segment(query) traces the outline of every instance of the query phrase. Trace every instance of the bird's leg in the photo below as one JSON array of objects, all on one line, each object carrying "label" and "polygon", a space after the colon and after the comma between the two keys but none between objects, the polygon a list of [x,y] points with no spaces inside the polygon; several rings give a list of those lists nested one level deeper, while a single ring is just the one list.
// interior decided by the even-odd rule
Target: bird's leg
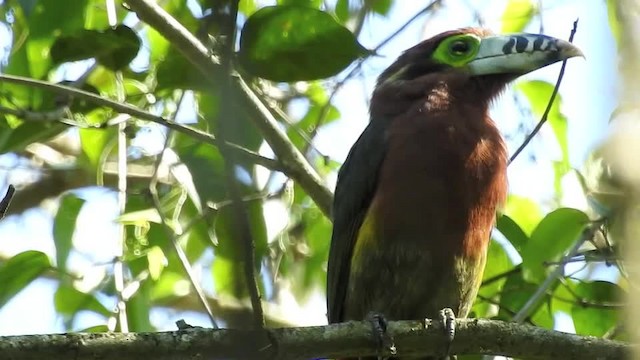
[{"label": "bird's leg", "polygon": [[366,319],[371,323],[375,341],[379,352],[387,352],[392,355],[396,355],[396,349],[393,338],[392,336],[388,334],[387,329],[388,322],[382,313],[372,312],[368,313]]},{"label": "bird's leg", "polygon": [[447,343],[447,348],[446,353],[447,359],[451,360],[455,360],[457,357],[454,355],[449,355],[451,346],[455,336],[455,329],[456,325],[455,320],[455,314],[451,308],[443,308],[439,313],[440,320],[442,321]]}]

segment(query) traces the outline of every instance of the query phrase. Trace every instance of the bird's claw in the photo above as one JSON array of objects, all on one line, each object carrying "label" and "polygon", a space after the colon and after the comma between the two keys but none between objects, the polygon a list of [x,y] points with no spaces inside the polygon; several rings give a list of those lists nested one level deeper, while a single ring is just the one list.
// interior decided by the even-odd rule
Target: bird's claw
[{"label": "bird's claw", "polygon": [[440,310],[439,315],[441,322],[442,320],[443,328],[445,333],[447,344],[446,354],[448,359],[452,360],[457,357],[449,355],[452,343],[454,339],[456,329],[455,314],[452,309],[448,308],[443,308],[445,309]]},{"label": "bird's claw", "polygon": [[383,314],[372,312],[367,315],[367,318],[370,322],[372,326],[372,330],[375,338],[376,344],[381,353],[387,353],[387,352],[391,355],[396,355],[396,349],[393,338],[387,331],[387,327],[388,323]]}]

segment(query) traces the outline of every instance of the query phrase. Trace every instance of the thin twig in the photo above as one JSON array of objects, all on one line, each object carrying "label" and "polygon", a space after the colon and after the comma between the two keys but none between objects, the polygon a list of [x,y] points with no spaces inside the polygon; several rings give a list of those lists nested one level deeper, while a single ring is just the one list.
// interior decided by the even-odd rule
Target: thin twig
[{"label": "thin twig", "polygon": [[[565,59],[562,63],[560,71],[554,88],[545,110],[540,120],[536,126],[531,133],[527,136],[523,142],[513,154],[510,159],[509,164],[511,164],[515,159],[524,149],[530,142],[533,138],[540,130],[542,126],[546,123],[549,113],[557,95],[566,68],[567,60]],[[569,42],[572,42],[575,34],[577,30],[578,20],[577,18],[573,23],[573,27],[570,34]]]},{"label": "thin twig", "polygon": [[443,0],[434,0],[424,8],[413,16],[408,20],[394,32],[391,34],[375,47],[374,52],[376,52],[386,45],[398,35],[406,29],[412,22],[416,20],[421,16],[433,10],[437,10],[438,7],[442,5]]},{"label": "thin twig", "polygon": [[[114,271],[114,280],[117,297],[118,321],[121,332],[125,333],[129,332],[127,308],[127,303],[124,295],[124,291],[126,286],[125,277],[125,263],[124,259],[126,242],[126,231],[123,223],[118,223],[119,233],[116,250],[116,260],[113,267]],[[119,214],[122,215],[126,212],[127,194],[127,189],[128,185],[127,178],[127,147],[126,122],[118,124],[117,141],[117,164],[118,170],[117,179],[117,199],[119,210]],[[116,86],[117,100],[123,103],[126,99],[123,80],[123,76],[121,71],[116,71]]]},{"label": "thin twig", "polygon": [[14,195],[15,193],[15,188],[13,185],[9,184],[8,188],[4,196],[0,202],[0,220],[3,219]]}]

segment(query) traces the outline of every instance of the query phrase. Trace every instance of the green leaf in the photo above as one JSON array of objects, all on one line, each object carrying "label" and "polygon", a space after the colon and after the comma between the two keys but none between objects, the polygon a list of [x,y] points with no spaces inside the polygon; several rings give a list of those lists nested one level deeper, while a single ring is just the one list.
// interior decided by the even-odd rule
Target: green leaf
[{"label": "green leaf", "polygon": [[0,129],[0,153],[3,153],[23,150],[26,146],[35,142],[40,142],[48,140],[58,135],[70,127],[66,124],[49,122],[45,123],[39,122],[24,122],[14,129],[4,128]]},{"label": "green leaf", "polygon": [[164,254],[161,248],[157,246],[152,246],[147,253],[147,259],[149,266],[149,274],[152,280],[158,280],[160,276],[165,268],[167,264],[167,259]]},{"label": "green leaf", "polygon": [[[586,303],[605,304],[619,303],[622,293],[621,289],[615,284],[604,281],[594,281],[592,282],[583,282],[578,284],[575,290],[576,295],[580,297],[573,306],[571,312],[575,328],[577,334],[601,337],[619,323],[620,319],[620,309],[613,307],[604,309],[599,306],[591,306]],[[579,300],[585,301],[584,306]]]},{"label": "green leaf", "polygon": [[254,0],[240,0],[239,2],[239,6],[238,11],[242,14],[249,16],[255,12],[257,8],[256,1]]},{"label": "green leaf", "polygon": [[305,224],[304,229],[305,242],[308,246],[308,250],[305,258],[291,259],[296,261],[295,267],[301,267],[304,271],[300,289],[305,291],[298,294],[302,295],[310,295],[312,288],[317,287],[326,288],[326,275],[324,271],[317,271],[324,267],[329,254],[329,245],[326,240],[331,238],[332,225],[328,218],[315,206],[305,210],[303,214]]},{"label": "green leaf", "polygon": [[524,29],[530,22],[532,18],[537,12],[535,4],[532,0],[509,0],[506,8],[502,16],[502,26],[501,33],[515,33],[522,32]]},{"label": "green leaf", "polygon": [[500,232],[512,245],[516,249],[519,253],[528,241],[529,238],[519,225],[512,219],[508,216],[504,214],[498,217],[496,227]]},{"label": "green leaf", "polygon": [[335,12],[336,16],[340,22],[344,23],[349,20],[350,15],[349,8],[349,0],[338,0],[335,7]]},{"label": "green leaf", "polygon": [[157,90],[168,90],[173,91],[177,89],[184,89],[204,91],[211,91],[212,83],[207,77],[203,76],[201,72],[181,55],[178,51],[170,47],[169,49],[174,51],[169,51],[164,59],[159,61],[157,71]]},{"label": "green leaf", "polygon": [[60,37],[56,40],[51,49],[51,58],[57,64],[72,61],[94,58],[102,65],[114,71],[125,68],[136,56],[141,44],[140,40],[134,31],[129,27],[122,25],[116,27],[107,29],[102,31],[90,30],[82,30],[70,35]]},{"label": "green leaf", "polygon": [[83,333],[104,333],[109,331],[109,329],[107,325],[97,325],[95,326],[94,326],[82,329],[78,332]]},{"label": "green leaf", "polygon": [[96,169],[103,159],[105,149],[107,145],[116,135],[115,127],[104,129],[100,129],[82,128],[78,130],[79,132],[82,150],[86,158],[94,169]]},{"label": "green leaf", "polygon": [[177,296],[189,294],[191,291],[191,285],[187,279],[175,272],[164,270],[160,277],[155,283],[152,289],[151,298],[154,304],[159,301],[160,302],[164,301],[169,302]]},{"label": "green leaf", "polygon": [[[518,273],[508,277],[502,289],[500,300],[499,318],[506,320],[510,319],[525,305],[538,289],[538,285],[528,282],[523,279],[522,275]],[[530,317],[531,321],[536,325],[547,328],[552,328],[554,321],[548,306],[544,304],[550,300],[548,295],[545,295],[537,305],[534,312]]]},{"label": "green leaf", "polygon": [[62,269],[66,269],[66,262],[72,246],[73,235],[75,231],[77,218],[85,201],[79,198],[73,194],[69,193],[62,197],[58,210],[54,219],[53,232],[54,241],[56,248],[56,263],[58,268]]},{"label": "green leaf", "polygon": [[[499,275],[504,274],[513,268],[513,263],[510,259],[505,250],[497,241],[491,241],[488,250],[486,266],[483,275],[483,282]],[[494,298],[499,295],[503,286],[507,278],[506,276],[501,279],[484,284],[480,289],[478,294],[486,298]],[[487,317],[493,305],[487,302],[479,301],[472,307],[476,317]]]},{"label": "green leaf", "polygon": [[386,16],[391,8],[392,2],[391,0],[366,0],[368,6],[370,6],[371,10],[376,13],[381,15]]},{"label": "green leaf", "polygon": [[56,311],[66,316],[71,317],[75,316],[80,311],[84,310],[89,311],[108,317],[111,315],[111,311],[99,302],[94,295],[82,292],[69,285],[63,285],[61,284],[56,291],[54,297],[54,304]]},{"label": "green leaf", "polygon": [[54,41],[56,35],[63,36],[72,34],[84,28],[84,17],[86,9],[90,1],[88,0],[57,0],[55,1],[38,1],[28,20],[29,26],[29,34],[28,39],[25,45],[29,59],[29,66],[31,70],[31,77],[38,79],[43,78],[51,68],[50,46]]},{"label": "green leaf", "polygon": [[[215,249],[216,258],[214,262],[213,271],[216,292],[228,294],[240,298],[247,294],[247,290],[243,265],[245,261],[243,234],[234,210],[232,206],[228,206],[221,209],[215,223],[216,236],[219,244]],[[244,202],[245,213],[249,224],[249,232],[254,245],[255,261],[254,265],[258,283],[262,283],[259,276],[262,259],[266,255],[267,247],[267,241],[266,226],[263,213],[262,200]]]},{"label": "green leaf", "polygon": [[541,221],[532,234],[529,241],[526,245],[521,253],[523,260],[523,275],[525,279],[534,282],[539,282],[543,281],[547,274],[545,263],[555,262],[559,261],[572,245],[575,243],[589,221],[588,216],[583,212],[579,210],[568,208],[560,208],[550,213]]},{"label": "green leaf", "polygon": [[571,314],[571,309],[573,305],[572,299],[574,298],[575,288],[577,285],[577,281],[570,278],[564,278],[564,280],[559,284],[553,290],[551,298],[551,311],[554,313],[559,312],[563,312],[567,314]]},{"label": "green leaf", "polygon": [[49,259],[46,254],[38,251],[25,251],[14,256],[0,266],[0,307],[2,307],[14,296],[46,271],[50,269],[51,265]]},{"label": "green leaf", "polygon": [[323,0],[279,0],[277,1],[278,5],[287,6],[304,6],[318,9],[323,4]]},{"label": "green leaf", "polygon": [[620,20],[620,16],[618,12],[621,5],[619,0],[606,0],[607,11],[609,26],[612,34],[615,41],[618,46],[620,45],[622,40],[621,36],[623,29]]},{"label": "green leaf", "polygon": [[537,203],[530,199],[516,195],[509,195],[507,199],[506,205],[503,213],[513,220],[526,234],[530,235],[542,218],[543,216],[542,212]]},{"label": "green leaf", "polygon": [[224,257],[216,257],[211,268],[214,281],[214,287],[216,295],[220,294],[233,295],[237,298],[242,298],[247,292],[247,288],[245,278],[243,275],[243,261],[237,261]]},{"label": "green leaf", "polygon": [[151,314],[150,314],[152,303],[150,300],[150,295],[153,288],[153,282],[149,281],[144,281],[140,283],[140,287],[130,299],[127,303],[127,318],[129,322],[129,330],[133,332],[145,332],[156,331],[155,327],[151,323]]},{"label": "green leaf", "polygon": [[350,31],[338,23],[327,13],[313,8],[301,6],[269,6],[259,10],[248,19],[241,32],[239,59],[246,70],[256,76],[275,81],[289,82],[320,79],[336,75],[356,59],[369,53],[356,39]]}]

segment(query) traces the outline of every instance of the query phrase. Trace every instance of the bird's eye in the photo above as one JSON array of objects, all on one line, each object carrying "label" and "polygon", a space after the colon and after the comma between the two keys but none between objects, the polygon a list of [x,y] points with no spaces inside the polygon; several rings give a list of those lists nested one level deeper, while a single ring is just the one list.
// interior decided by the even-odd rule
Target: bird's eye
[{"label": "bird's eye", "polygon": [[470,50],[470,46],[469,42],[461,40],[456,40],[458,41],[454,41],[450,44],[449,48],[452,54],[457,55],[463,55],[469,52]]}]

